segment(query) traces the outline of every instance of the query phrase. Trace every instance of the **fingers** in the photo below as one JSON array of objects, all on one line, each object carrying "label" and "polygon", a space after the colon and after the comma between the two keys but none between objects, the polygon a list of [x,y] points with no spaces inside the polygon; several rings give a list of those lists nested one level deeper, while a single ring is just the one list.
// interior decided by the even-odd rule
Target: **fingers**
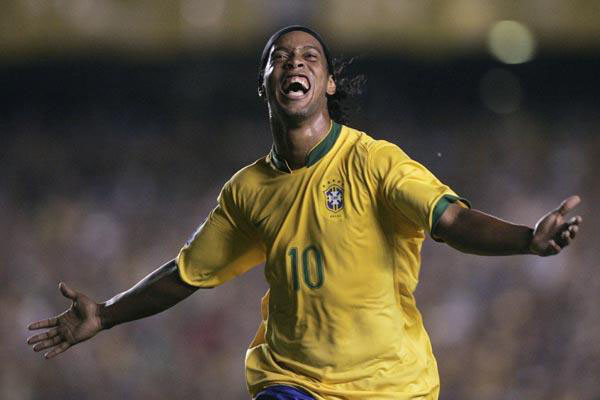
[{"label": "fingers", "polygon": [[53,317],[45,320],[41,320],[30,324],[28,327],[29,330],[35,330],[44,328],[55,327],[58,325],[58,319],[57,317]]},{"label": "fingers", "polygon": [[562,202],[557,210],[563,216],[565,215],[577,206],[581,201],[580,197],[576,195],[574,195],[566,199]]},{"label": "fingers", "polygon": [[549,242],[549,246],[547,255],[553,255],[557,254],[561,251],[561,247],[553,240],[550,240]]},{"label": "fingers", "polygon": [[47,331],[43,333],[32,336],[27,339],[27,344],[34,344],[43,340],[51,339],[52,338],[58,335],[59,332],[57,327]]},{"label": "fingers", "polygon": [[77,294],[76,292],[67,286],[64,282],[60,282],[59,284],[59,288],[64,297],[68,298],[74,301],[76,300]]},{"label": "fingers", "polygon": [[56,345],[61,343],[65,340],[59,335],[58,335],[50,339],[46,340],[45,340],[33,346],[33,351],[38,352]]},{"label": "fingers", "polygon": [[[58,316],[47,319],[38,321],[30,324],[28,327],[29,330],[34,330],[46,328],[56,327],[58,324]],[[67,298],[71,300],[75,301],[77,297],[77,293],[62,282],[59,284],[59,288],[62,294]]]},{"label": "fingers", "polygon": [[565,247],[569,245],[571,241],[570,231],[567,229],[560,233],[560,235],[556,242],[561,248]]},{"label": "fingers", "polygon": [[563,224],[562,229],[559,233],[557,239],[556,237],[556,242],[562,247],[569,245],[575,237],[579,229],[579,224],[581,223],[582,219],[579,215],[570,219],[567,223]]},{"label": "fingers", "polygon": [[571,239],[574,239],[579,229],[579,226],[577,225],[571,225],[570,227],[569,225],[568,231],[570,235]]},{"label": "fingers", "polygon": [[44,354],[44,358],[48,359],[52,358],[68,349],[71,345],[67,342],[63,342],[50,351]]},{"label": "fingers", "polygon": [[33,351],[38,352],[53,347],[55,348],[45,354],[45,358],[51,358],[60,353],[66,350],[70,345],[59,333],[58,328],[54,328],[46,332],[30,337],[27,341],[28,344],[35,344],[33,347]]},{"label": "fingers", "polygon": [[582,217],[578,215],[576,216],[571,218],[567,223],[570,225],[580,225],[582,221]]},{"label": "fingers", "polygon": [[[563,224],[562,229],[556,234],[555,239],[549,242],[549,247],[552,251],[547,255],[552,255],[556,254],[565,247],[571,244],[575,237],[579,229],[579,225],[582,220],[580,216],[577,216],[570,219],[567,223]],[[558,249],[554,247],[558,245]]]}]

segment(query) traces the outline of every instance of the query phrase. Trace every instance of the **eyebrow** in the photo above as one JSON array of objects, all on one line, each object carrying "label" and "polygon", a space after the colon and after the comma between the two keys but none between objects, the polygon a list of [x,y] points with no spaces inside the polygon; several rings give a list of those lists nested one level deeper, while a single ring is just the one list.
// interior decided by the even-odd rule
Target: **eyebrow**
[{"label": "eyebrow", "polygon": [[[317,46],[311,45],[306,45],[299,48],[302,49],[310,48],[315,50],[322,54],[322,52]],[[288,51],[289,49],[289,48],[281,46],[280,46],[273,48],[272,52],[281,51]]]}]

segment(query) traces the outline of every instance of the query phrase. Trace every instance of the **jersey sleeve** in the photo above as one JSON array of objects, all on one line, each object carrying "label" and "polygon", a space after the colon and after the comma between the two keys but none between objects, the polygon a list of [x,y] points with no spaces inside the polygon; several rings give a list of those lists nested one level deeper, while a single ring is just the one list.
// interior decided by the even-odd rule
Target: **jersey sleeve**
[{"label": "jersey sleeve", "polygon": [[419,163],[413,160],[394,144],[384,141],[376,141],[369,152],[369,170],[380,199],[389,209],[413,223],[417,227],[430,233],[434,231],[439,219],[449,204],[456,202],[461,206],[470,208],[470,203],[465,199],[460,197],[450,188],[438,180],[429,170]]},{"label": "jersey sleeve", "polygon": [[205,221],[197,230],[192,238],[181,250],[177,258],[177,263],[182,280],[191,285],[201,287],[215,287],[247,271],[265,260],[265,251],[261,241],[233,200],[231,185],[227,183],[223,188],[218,198],[218,205],[210,213]]}]

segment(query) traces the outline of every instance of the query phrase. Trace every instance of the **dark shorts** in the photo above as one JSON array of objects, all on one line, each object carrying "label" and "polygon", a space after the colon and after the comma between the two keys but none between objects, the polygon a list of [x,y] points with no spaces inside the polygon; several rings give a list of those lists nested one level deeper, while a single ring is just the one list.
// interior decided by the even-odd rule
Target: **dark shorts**
[{"label": "dark shorts", "polygon": [[254,400],[315,400],[314,398],[304,391],[300,389],[291,386],[279,385],[274,385],[266,388],[262,391],[258,393]]}]

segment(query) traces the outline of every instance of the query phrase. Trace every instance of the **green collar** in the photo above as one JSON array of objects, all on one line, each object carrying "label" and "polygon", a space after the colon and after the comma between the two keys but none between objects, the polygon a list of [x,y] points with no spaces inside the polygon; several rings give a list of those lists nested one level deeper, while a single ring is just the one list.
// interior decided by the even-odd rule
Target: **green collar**
[{"label": "green collar", "polygon": [[[341,131],[341,125],[334,121],[332,121],[332,125],[327,135],[310,151],[306,157],[305,166],[309,167],[313,165],[326,155],[329,150],[333,147]],[[269,154],[269,157],[275,167],[281,171],[286,172],[291,172],[291,169],[285,159],[276,153],[273,146]]]}]

